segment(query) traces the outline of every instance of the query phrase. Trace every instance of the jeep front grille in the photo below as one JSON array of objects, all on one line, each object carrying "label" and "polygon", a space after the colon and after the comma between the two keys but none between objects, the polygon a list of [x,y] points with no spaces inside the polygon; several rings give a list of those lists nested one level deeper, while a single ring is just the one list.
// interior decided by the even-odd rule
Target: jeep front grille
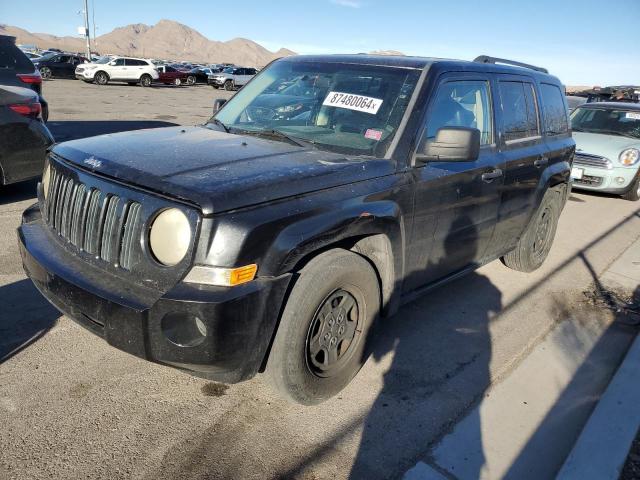
[{"label": "jeep front grille", "polygon": [[608,159],[604,157],[590,154],[582,153],[576,153],[574,157],[574,165],[579,166],[584,166],[588,167],[605,169],[609,169],[613,168],[612,162]]},{"label": "jeep front grille", "polygon": [[57,234],[80,250],[96,256],[105,261],[128,270],[132,268],[134,244],[140,236],[142,226],[141,205],[133,201],[122,201],[119,196],[102,192],[95,188],[90,188],[57,169],[50,167],[50,181],[45,203],[44,214],[46,222]]}]

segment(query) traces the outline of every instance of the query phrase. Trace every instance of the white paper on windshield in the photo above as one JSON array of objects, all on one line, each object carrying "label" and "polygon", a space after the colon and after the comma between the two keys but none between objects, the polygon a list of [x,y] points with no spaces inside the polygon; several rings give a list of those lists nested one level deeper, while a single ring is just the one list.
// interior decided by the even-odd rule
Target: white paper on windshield
[{"label": "white paper on windshield", "polygon": [[640,120],[640,112],[626,112],[625,117],[625,118],[629,119]]},{"label": "white paper on windshield", "polygon": [[365,96],[340,92],[331,91],[327,95],[322,105],[353,110],[375,115],[378,111],[384,100]]}]

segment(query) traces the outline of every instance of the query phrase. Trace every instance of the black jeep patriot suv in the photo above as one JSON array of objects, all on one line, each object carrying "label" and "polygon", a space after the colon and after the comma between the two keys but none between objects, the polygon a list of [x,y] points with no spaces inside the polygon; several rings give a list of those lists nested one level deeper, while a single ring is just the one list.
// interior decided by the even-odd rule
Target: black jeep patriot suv
[{"label": "black jeep patriot suv", "polygon": [[[243,88],[204,125],[121,133],[62,143],[51,150],[39,189],[39,202],[25,211],[19,235],[24,268],[41,292],[63,312],[116,347],[143,358],[225,382],[239,382],[263,371],[269,382],[288,399],[305,404],[319,403],[345,388],[366,359],[366,339],[374,318],[391,316],[403,301],[499,257],[510,268],[527,272],[540,267],[550,250],[558,219],[569,193],[570,169],[575,147],[570,133],[562,84],[543,69],[484,56],[473,62],[422,58],[355,55],[351,56],[296,56],[275,61]],[[288,86],[304,84],[294,92]]]}]

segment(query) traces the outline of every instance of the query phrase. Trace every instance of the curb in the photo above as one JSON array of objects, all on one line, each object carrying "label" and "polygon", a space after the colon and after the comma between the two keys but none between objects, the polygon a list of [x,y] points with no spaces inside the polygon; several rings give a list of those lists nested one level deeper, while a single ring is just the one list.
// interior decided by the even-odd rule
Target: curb
[{"label": "curb", "polygon": [[572,450],[558,474],[557,479],[561,480],[584,479],[618,479],[625,463],[631,445],[640,427],[640,336],[637,336],[618,370],[595,408]]}]

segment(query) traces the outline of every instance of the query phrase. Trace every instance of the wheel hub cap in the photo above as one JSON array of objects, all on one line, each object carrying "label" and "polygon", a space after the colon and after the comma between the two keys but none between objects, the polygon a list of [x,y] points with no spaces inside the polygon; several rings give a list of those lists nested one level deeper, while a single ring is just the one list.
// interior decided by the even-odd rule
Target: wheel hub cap
[{"label": "wheel hub cap", "polygon": [[353,295],[345,290],[339,289],[324,300],[311,323],[307,339],[307,361],[312,372],[318,376],[327,377],[336,373],[344,363],[348,362],[354,351],[360,339],[361,330],[360,321],[360,313],[357,302]]}]

